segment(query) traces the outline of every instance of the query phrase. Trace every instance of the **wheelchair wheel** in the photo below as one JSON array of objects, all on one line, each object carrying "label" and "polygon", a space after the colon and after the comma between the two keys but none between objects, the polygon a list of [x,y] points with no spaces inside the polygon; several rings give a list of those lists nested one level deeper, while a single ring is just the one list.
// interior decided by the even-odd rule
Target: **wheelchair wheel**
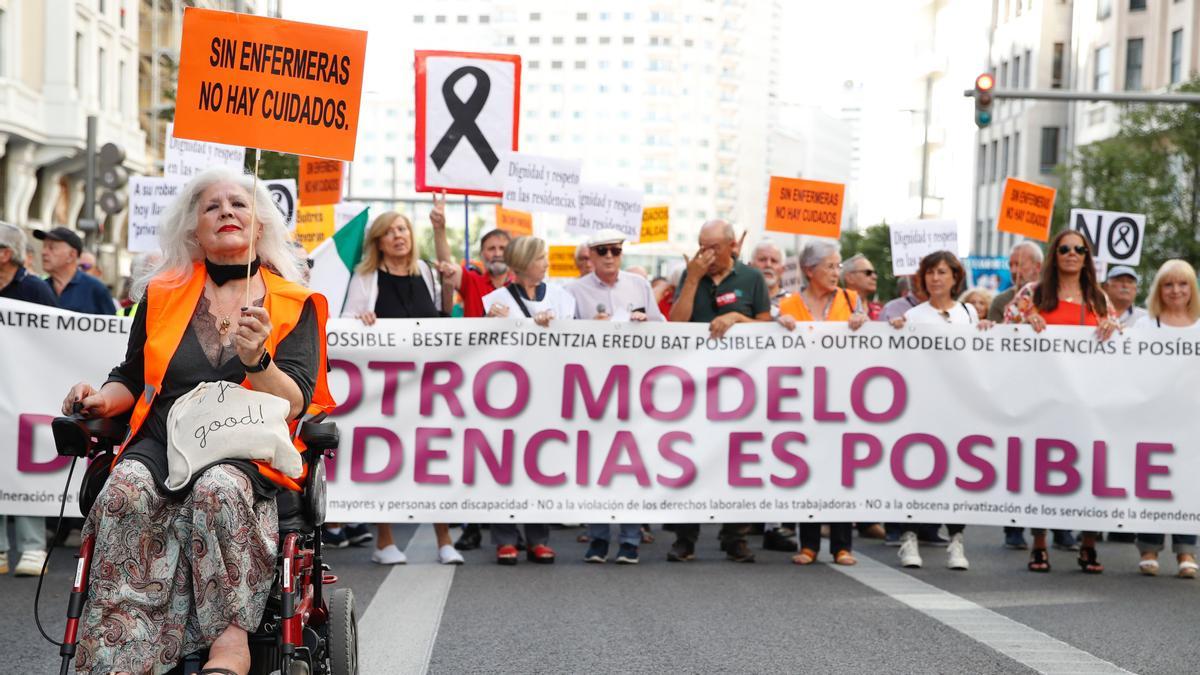
[{"label": "wheelchair wheel", "polygon": [[357,652],[357,623],[353,591],[348,588],[334,590],[328,600],[329,620],[327,626],[328,637],[327,652],[329,656],[330,675],[358,675]]}]

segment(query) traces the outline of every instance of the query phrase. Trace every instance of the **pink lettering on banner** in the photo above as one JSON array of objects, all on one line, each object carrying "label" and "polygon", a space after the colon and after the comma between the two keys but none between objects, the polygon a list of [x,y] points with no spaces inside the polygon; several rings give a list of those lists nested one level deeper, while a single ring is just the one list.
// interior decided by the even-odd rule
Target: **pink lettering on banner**
[{"label": "pink lettering on banner", "polygon": [[[495,419],[504,419],[517,416],[527,405],[530,393],[530,383],[528,373],[519,365],[510,361],[498,361],[485,364],[476,374],[473,381],[473,397],[476,409],[486,416]],[[488,398],[489,384],[493,375],[504,372],[513,376],[516,386],[516,391],[513,402],[506,407],[494,407]]]},{"label": "pink lettering on banner", "polygon": [[782,410],[782,403],[784,399],[799,398],[799,390],[795,388],[784,387],[781,381],[785,376],[803,376],[803,368],[798,366],[773,366],[767,368],[767,421],[803,421],[803,416],[799,411],[786,412]]},{"label": "pink lettering on banner", "polygon": [[682,469],[680,475],[674,478],[661,475],[656,475],[656,481],[661,485],[671,488],[682,488],[686,487],[694,482],[697,474],[697,469],[695,464],[690,458],[674,449],[674,443],[679,442],[693,443],[693,438],[690,433],[681,431],[666,432],[659,440],[658,449],[660,457]]},{"label": "pink lettering on banner", "polygon": [[814,419],[823,422],[841,422],[847,419],[846,413],[830,410],[828,404],[828,372],[826,367],[816,367],[814,371]]},{"label": "pink lettering on banner", "polygon": [[[652,419],[660,421],[676,421],[687,417],[691,412],[694,406],[696,385],[689,372],[677,366],[661,365],[650,369],[643,377],[640,384],[640,402],[644,413]],[[654,396],[654,386],[660,377],[672,376],[679,380],[682,389],[682,393],[679,405],[673,410],[661,410],[656,407]]]},{"label": "pink lettering on banner", "polygon": [[[855,483],[855,472],[859,469],[874,466],[882,460],[883,454],[883,446],[881,441],[876,437],[870,434],[860,433],[847,433],[843,435],[842,452],[842,485],[846,487],[853,487]],[[860,458],[856,456],[856,447],[864,443],[867,447],[867,454]]]},{"label": "pink lettering on banner", "polygon": [[[386,482],[392,480],[401,470],[403,459],[403,445],[397,434],[389,429],[380,427],[360,426],[354,429],[351,451],[350,481],[355,482]],[[387,462],[382,470],[371,472],[366,469],[367,446],[370,439],[383,439],[387,445]]]},{"label": "pink lettering on banner", "polygon": [[1006,488],[1008,492],[1016,494],[1021,492],[1022,466],[1022,444],[1020,439],[1016,437],[1010,437],[1007,442],[1007,453],[1008,469],[1006,473]]},{"label": "pink lettering on banner", "polygon": [[350,414],[358,407],[362,400],[364,389],[363,377],[357,365],[350,361],[341,359],[329,359],[330,370],[342,370],[348,377],[349,385],[347,393],[341,402],[330,413],[330,417]]},{"label": "pink lettering on banner", "polygon": [[17,457],[17,472],[22,473],[50,473],[61,470],[70,464],[70,457],[54,455],[53,459],[43,462],[35,461],[35,428],[40,425],[49,425],[55,417],[49,415],[35,414],[18,414]]},{"label": "pink lettering on banner", "polygon": [[1127,497],[1127,490],[1120,487],[1112,487],[1107,484],[1107,447],[1105,441],[1094,441],[1093,446],[1093,465],[1092,492],[1094,496],[1111,498],[1120,497]]},{"label": "pink lettering on banner", "polygon": [[1135,496],[1140,499],[1169,500],[1173,498],[1173,493],[1169,490],[1154,489],[1150,485],[1151,477],[1158,475],[1165,476],[1170,475],[1170,470],[1167,466],[1151,464],[1151,455],[1160,453],[1173,455],[1175,451],[1173,444],[1163,443],[1143,442],[1136,445],[1135,480]]},{"label": "pink lettering on banner", "polygon": [[742,476],[742,465],[747,464],[757,464],[761,461],[757,454],[743,450],[743,444],[751,442],[762,442],[765,436],[759,432],[734,432],[729,435],[727,473],[728,484],[732,487],[762,487],[763,481],[759,478]]},{"label": "pink lettering on banner", "polygon": [[398,391],[400,373],[415,371],[415,364],[411,362],[369,361],[367,365],[368,369],[381,371],[384,376],[384,382],[381,394],[381,414],[390,417],[395,415],[395,403]]},{"label": "pink lettering on banner", "polygon": [[[1079,454],[1077,448],[1068,441],[1060,439],[1048,439],[1038,438],[1035,443],[1035,492],[1041,494],[1071,494],[1077,491],[1083,480],[1075,466]],[[1058,485],[1051,482],[1051,473],[1061,473],[1065,478]],[[1057,459],[1051,459],[1052,450],[1062,450],[1062,456]]]},{"label": "pink lettering on banner", "polygon": [[[743,370],[730,367],[717,367],[707,369],[706,387],[707,417],[710,421],[728,421],[744,419],[754,408],[756,403],[756,391],[753,378]],[[735,409],[726,411],[721,410],[719,398],[720,383],[723,378],[731,378],[740,384],[742,391],[741,402]]]},{"label": "pink lettering on banner", "polygon": [[[614,438],[597,482],[599,486],[609,486],[617,474],[626,474],[634,476],[638,486],[649,487],[651,482],[634,435],[628,431],[618,431]],[[627,463],[621,461],[627,452],[629,459]]]},{"label": "pink lettering on banner", "polygon": [[[422,417],[433,416],[434,396],[441,396],[444,400],[452,415],[456,417],[464,417],[465,413],[456,393],[457,388],[464,382],[464,374],[462,368],[455,362],[427,362],[423,369],[420,390],[420,403],[419,412]],[[440,383],[436,381],[437,373],[442,371],[449,374],[448,380]]]},{"label": "pink lettering on banner", "polygon": [[780,477],[773,474],[769,478],[773,485],[785,488],[801,487],[807,480],[809,475],[809,467],[803,458],[788,451],[787,444],[792,443],[807,444],[807,439],[802,432],[781,432],[772,441],[772,453],[776,458],[793,468],[794,474],[790,477]]},{"label": "pink lettering on banner", "polygon": [[564,485],[568,480],[565,473],[550,475],[543,473],[538,466],[538,460],[540,451],[547,442],[553,440],[569,445],[567,433],[557,430],[550,429],[540,431],[534,434],[527,443],[525,447],[523,461],[525,472],[535,483],[544,486]]},{"label": "pink lettering on banner", "polygon": [[440,484],[447,485],[451,483],[450,475],[436,474],[429,469],[429,463],[437,461],[445,461],[449,458],[447,451],[430,447],[430,441],[439,438],[449,438],[453,436],[452,430],[448,428],[433,428],[417,427],[415,435],[415,443],[413,463],[414,469],[414,480],[416,484]]},{"label": "pink lettering on banner", "polygon": [[587,486],[590,476],[590,445],[591,435],[589,431],[582,430],[577,433],[576,452],[576,477],[575,484]]},{"label": "pink lettering on banner", "polygon": [[[895,420],[900,416],[905,408],[907,399],[907,389],[905,381],[899,372],[890,368],[882,367],[872,367],[863,370],[855,376],[851,388],[851,406],[858,418],[866,422],[883,423]],[[883,378],[891,384],[891,403],[884,411],[876,413],[867,409],[865,401],[865,390],[872,380],[877,378]]]},{"label": "pink lettering on banner", "polygon": [[469,428],[464,431],[464,484],[473,486],[476,482],[476,454],[483,459],[494,482],[499,485],[512,485],[513,467],[515,432],[511,429],[503,429],[500,456],[496,456],[484,433],[480,429]]},{"label": "pink lettering on banner", "polygon": [[957,447],[957,455],[964,464],[980,472],[980,478],[975,481],[969,481],[957,476],[954,483],[961,489],[968,491],[987,491],[994,485],[997,477],[995,469],[990,463],[973,452],[974,447],[981,446],[994,451],[994,442],[990,437],[982,435],[969,435],[960,440]]},{"label": "pink lettering on banner", "polygon": [[[947,472],[949,459],[947,449],[940,439],[930,434],[918,433],[904,435],[898,440],[893,447],[890,458],[892,474],[897,483],[905,487],[916,490],[926,490],[936,487],[944,478]],[[929,476],[921,479],[914,478],[908,475],[906,468],[905,460],[909,449],[916,445],[925,445],[931,449],[933,458],[933,467]]]},{"label": "pink lettering on banner", "polygon": [[617,399],[617,419],[628,420],[630,412],[630,368],[621,364],[610,369],[598,395],[594,395],[587,374],[587,368],[580,364],[568,364],[564,367],[561,412],[562,419],[575,419],[576,390],[582,400],[588,419],[598,420],[604,417],[615,391]]}]

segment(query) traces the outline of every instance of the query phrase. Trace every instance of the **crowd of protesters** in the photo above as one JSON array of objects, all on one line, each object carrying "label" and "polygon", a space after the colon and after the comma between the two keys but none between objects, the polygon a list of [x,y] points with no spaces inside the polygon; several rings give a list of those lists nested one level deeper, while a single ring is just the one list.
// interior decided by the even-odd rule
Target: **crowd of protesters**
[{"label": "crowd of protesters", "polygon": [[[895,298],[878,298],[878,274],[870,258],[858,253],[843,261],[836,242],[814,239],[799,252],[799,287],[785,287],[785,252],[775,241],[763,239],[742,259],[741,240],[729,222],[711,220],[700,229],[698,251],[665,275],[649,278],[644,269],[623,264],[625,237],[612,230],[595,233],[574,250],[579,277],[562,284],[548,279],[548,246],[542,239],[491,229],[480,238],[479,262],[454,263],[447,239],[443,199],[435,198],[431,219],[435,251],[419,251],[420,233],[407,217],[391,211],[377,216],[366,231],[363,260],[352,280],[342,315],[370,325],[378,319],[450,316],[456,306],[465,318],[525,316],[543,327],[562,320],[703,322],[718,337],[738,323],[775,321],[789,331],[806,321],[845,322],[853,331],[869,321],[887,322],[896,329],[914,323],[973,325],[984,331],[999,323],[1026,323],[1039,332],[1049,325],[1092,325],[1101,340],[1127,328],[1181,330],[1200,326],[1200,293],[1194,268],[1183,259],[1164,263],[1149,286],[1145,310],[1135,304],[1142,278],[1130,267],[1114,266],[1099,280],[1088,241],[1076,231],[1061,231],[1045,249],[1031,240],[1018,243],[1008,255],[1012,286],[998,293],[968,284],[968,273],[956,255],[945,250],[924,257],[915,276],[898,278]],[[41,242],[42,280],[27,269],[30,249],[20,228],[0,223],[0,296],[94,314],[136,314],[138,302],[126,288],[115,302],[100,280],[96,261],[73,231],[61,227],[33,233]],[[835,564],[853,565],[853,523],[727,523],[720,528],[721,549],[732,562],[754,562],[750,536],[761,532],[763,549],[793,553],[795,565],[817,562],[823,537]],[[945,547],[947,568],[968,570],[964,525],[940,524],[857,523],[860,536],[884,539],[898,549],[900,566],[922,567],[921,544]],[[599,564],[608,560],[615,531],[617,564],[637,564],[640,544],[654,541],[649,525],[592,523],[578,539],[589,544],[584,560]],[[554,563],[548,524],[490,526],[497,563],[515,565],[522,550],[532,563]],[[323,535],[327,545],[338,548],[375,542],[371,561],[384,565],[405,564],[406,556],[395,544],[389,524],[328,524]],[[46,538],[41,518],[13,517],[20,557],[15,574],[38,576],[45,558]],[[480,524],[464,524],[456,543],[447,524],[436,524],[439,563],[463,564],[461,551],[479,548],[484,541]],[[1077,564],[1084,573],[1102,573],[1096,546],[1102,533],[1054,531],[1054,547],[1077,552]],[[1003,542],[1008,548],[1030,550],[1029,571],[1051,571],[1046,529],[1033,529],[1031,546],[1021,528],[1007,527]],[[1109,541],[1137,542],[1142,574],[1157,575],[1165,535],[1109,535]],[[695,559],[699,524],[664,525],[675,535],[666,557],[678,563]],[[1193,578],[1197,573],[1194,535],[1172,535],[1178,577]],[[0,574],[9,571],[7,525],[0,515]],[[134,260],[135,268],[156,263],[144,255]]]}]

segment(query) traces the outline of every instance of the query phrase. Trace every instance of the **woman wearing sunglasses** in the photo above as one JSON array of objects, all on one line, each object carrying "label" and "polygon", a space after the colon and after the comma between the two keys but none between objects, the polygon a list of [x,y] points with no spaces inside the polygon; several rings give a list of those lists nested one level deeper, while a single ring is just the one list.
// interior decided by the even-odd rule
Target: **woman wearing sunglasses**
[{"label": "woman wearing sunglasses", "polygon": [[[1005,323],[1027,323],[1037,332],[1043,331],[1047,325],[1070,325],[1095,326],[1098,339],[1107,340],[1119,327],[1118,321],[1111,315],[1109,302],[1098,282],[1091,250],[1083,236],[1075,230],[1062,230],[1052,240],[1048,249],[1052,255],[1043,267],[1040,281],[1028,285],[1019,291],[1005,311]],[[1098,536],[1097,532],[1081,532],[1082,540],[1077,561],[1082,571],[1089,574],[1101,574],[1104,568],[1099,562],[1095,545]],[[1046,529],[1031,529],[1034,539],[1028,570],[1035,572],[1049,572],[1051,568],[1046,546]]]},{"label": "woman wearing sunglasses", "polygon": [[[1161,329],[1180,331],[1193,331],[1200,328],[1200,290],[1195,269],[1186,261],[1175,259],[1162,264],[1155,276],[1148,297],[1148,313],[1136,321],[1134,328],[1151,331]],[[1193,534],[1172,534],[1172,546],[1177,560],[1178,578],[1194,579],[1200,569],[1195,554],[1197,536]],[[1138,533],[1136,540],[1141,559],[1138,566],[1139,572],[1153,577],[1159,573],[1158,555],[1164,549],[1165,535],[1161,533]]]},{"label": "woman wearing sunglasses", "polygon": [[[898,329],[908,324],[957,325],[977,325],[982,331],[990,328],[994,323],[979,318],[978,309],[970,303],[955,300],[965,284],[966,271],[954,254],[948,251],[937,251],[922,258],[914,282],[918,294],[926,296],[927,300],[908,310],[905,314],[890,321],[891,325]],[[919,568],[924,564],[918,550],[917,523],[906,522],[902,524],[901,544],[898,554],[902,567]],[[954,570],[967,570],[970,565],[965,555],[964,536],[965,526],[960,524],[946,524],[950,540],[947,549],[947,567]]]}]

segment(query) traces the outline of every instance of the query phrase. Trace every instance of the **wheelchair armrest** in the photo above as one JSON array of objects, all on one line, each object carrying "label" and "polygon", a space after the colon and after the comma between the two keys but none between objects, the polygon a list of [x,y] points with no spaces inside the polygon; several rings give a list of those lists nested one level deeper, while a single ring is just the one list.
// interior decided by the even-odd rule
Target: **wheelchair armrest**
[{"label": "wheelchair armrest", "polygon": [[128,426],[121,421],[109,418],[88,419],[78,415],[57,417],[51,422],[52,431],[57,451],[60,456],[88,457],[109,450],[122,442],[128,430]]},{"label": "wheelchair armrest", "polygon": [[310,420],[305,420],[300,423],[299,437],[307,449],[321,451],[338,448],[340,440],[340,433],[335,422],[318,422]]}]

